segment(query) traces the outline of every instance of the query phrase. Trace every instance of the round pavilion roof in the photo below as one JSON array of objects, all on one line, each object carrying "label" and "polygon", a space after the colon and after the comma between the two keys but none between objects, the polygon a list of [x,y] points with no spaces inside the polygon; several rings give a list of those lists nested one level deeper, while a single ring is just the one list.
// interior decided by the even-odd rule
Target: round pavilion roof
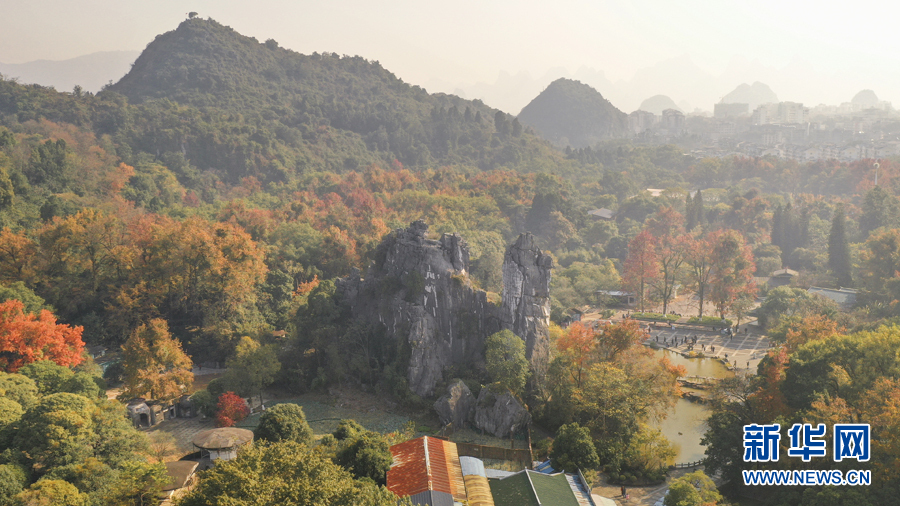
[{"label": "round pavilion roof", "polygon": [[232,448],[245,444],[253,440],[253,432],[249,430],[233,427],[227,427],[205,430],[195,435],[192,442],[195,447],[208,450],[216,450]]}]

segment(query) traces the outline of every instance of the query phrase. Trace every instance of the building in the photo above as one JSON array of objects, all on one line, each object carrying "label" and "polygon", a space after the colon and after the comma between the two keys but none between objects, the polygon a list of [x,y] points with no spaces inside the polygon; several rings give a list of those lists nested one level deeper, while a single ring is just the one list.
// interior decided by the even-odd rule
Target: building
[{"label": "building", "polygon": [[766,284],[769,289],[775,288],[781,286],[787,286],[791,284],[792,279],[799,275],[797,271],[785,268],[772,272]]},{"label": "building", "polygon": [[135,398],[128,402],[126,406],[126,410],[136,428],[153,427],[164,420],[176,417],[176,406],[169,404],[162,404],[156,401],[148,401],[142,398]]},{"label": "building", "polygon": [[809,108],[804,107],[802,103],[788,102],[781,102],[779,103],[769,103],[758,106],[754,111],[752,115],[752,123],[755,125],[778,124],[792,124],[807,123],[809,120]]},{"label": "building", "polygon": [[724,118],[745,116],[749,114],[749,104],[743,103],[718,103],[714,105],[714,118]]},{"label": "building", "polygon": [[565,506],[595,506],[589,490],[581,476],[562,473],[546,474],[531,470],[524,470],[509,476],[499,479],[489,480],[495,506],[540,506],[544,505]]},{"label": "building", "polygon": [[682,112],[675,109],[667,109],[662,111],[661,128],[665,129],[667,135],[674,137],[680,136],[684,133],[685,117]]},{"label": "building", "polygon": [[581,474],[547,474],[530,470],[524,470],[517,473],[486,469],[482,460],[471,456],[459,456],[456,443],[426,436],[392,446],[393,465],[387,474],[387,488],[400,497],[409,497],[414,505],[453,506],[466,504],[470,506],[539,506],[543,505],[566,506],[596,506],[585,479]]},{"label": "building", "polygon": [[387,488],[399,497],[409,497],[414,505],[453,506],[455,502],[467,501],[466,488],[455,443],[432,437],[425,436],[395,445],[390,448],[393,458],[393,464],[387,475]]},{"label": "building", "polygon": [[858,293],[858,290],[846,288],[833,289],[817,287],[810,287],[807,291],[809,293],[822,296],[832,300],[839,306],[842,311],[848,311],[855,305]]},{"label": "building", "polygon": [[617,213],[609,209],[603,208],[595,209],[588,211],[589,215],[596,219],[607,221],[614,220]]},{"label": "building", "polygon": [[468,502],[468,506],[495,506],[495,504],[483,462],[476,457],[459,457],[462,474],[466,489]]},{"label": "building", "polygon": [[194,483],[195,473],[200,463],[196,461],[177,461],[165,463],[168,481],[162,489],[161,499],[167,504],[192,488]]},{"label": "building", "polygon": [[628,127],[630,132],[636,135],[648,130],[659,123],[659,117],[650,112],[641,110],[636,110],[628,115]]},{"label": "building", "polygon": [[253,432],[249,430],[233,427],[224,427],[222,428],[210,429],[198,433],[193,437],[192,444],[201,452],[201,459],[207,458],[214,463],[217,460],[230,460],[235,458],[239,449],[253,441]]},{"label": "building", "polygon": [[632,306],[636,305],[636,296],[634,293],[630,292],[615,290],[598,290],[594,293],[602,300],[610,301],[615,304],[621,305]]}]

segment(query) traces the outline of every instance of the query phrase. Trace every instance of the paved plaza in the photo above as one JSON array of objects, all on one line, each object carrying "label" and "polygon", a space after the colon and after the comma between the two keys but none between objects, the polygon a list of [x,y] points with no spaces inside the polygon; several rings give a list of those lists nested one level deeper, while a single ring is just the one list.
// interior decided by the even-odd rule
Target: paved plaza
[{"label": "paved plaza", "polygon": [[748,370],[755,373],[757,365],[765,355],[771,344],[767,337],[751,331],[745,332],[743,325],[740,331],[732,336],[724,335],[717,331],[707,330],[698,330],[694,328],[678,328],[677,323],[675,329],[664,328],[656,330],[651,327],[650,338],[646,341],[657,343],[660,348],[668,349],[683,354],[691,351],[701,353],[705,356],[725,360],[738,371],[744,371]]}]

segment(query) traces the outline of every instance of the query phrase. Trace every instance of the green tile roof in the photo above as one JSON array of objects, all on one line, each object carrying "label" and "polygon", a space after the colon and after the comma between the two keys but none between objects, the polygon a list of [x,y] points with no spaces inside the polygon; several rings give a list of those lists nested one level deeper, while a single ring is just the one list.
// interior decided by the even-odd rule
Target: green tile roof
[{"label": "green tile roof", "polygon": [[489,483],[492,495],[496,506],[540,506],[535,496],[530,482],[525,472],[521,472],[502,479],[490,479]]},{"label": "green tile roof", "polygon": [[556,506],[580,506],[566,478],[565,474],[548,475],[535,472],[528,473],[535,491],[536,491],[541,505],[547,506],[551,505]]},{"label": "green tile roof", "polygon": [[490,479],[489,483],[494,500],[496,506],[580,506],[563,473],[548,475],[531,471],[524,471],[502,479]]}]

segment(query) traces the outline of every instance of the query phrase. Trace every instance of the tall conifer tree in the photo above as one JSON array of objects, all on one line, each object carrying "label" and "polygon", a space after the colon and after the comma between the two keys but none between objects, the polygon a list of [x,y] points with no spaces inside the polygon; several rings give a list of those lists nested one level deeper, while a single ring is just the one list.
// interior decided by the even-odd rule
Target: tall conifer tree
[{"label": "tall conifer tree", "polygon": [[833,217],[831,230],[829,235],[828,254],[828,264],[837,278],[840,286],[849,286],[852,284],[851,261],[848,241],[846,236],[845,217],[843,206],[838,206]]}]

